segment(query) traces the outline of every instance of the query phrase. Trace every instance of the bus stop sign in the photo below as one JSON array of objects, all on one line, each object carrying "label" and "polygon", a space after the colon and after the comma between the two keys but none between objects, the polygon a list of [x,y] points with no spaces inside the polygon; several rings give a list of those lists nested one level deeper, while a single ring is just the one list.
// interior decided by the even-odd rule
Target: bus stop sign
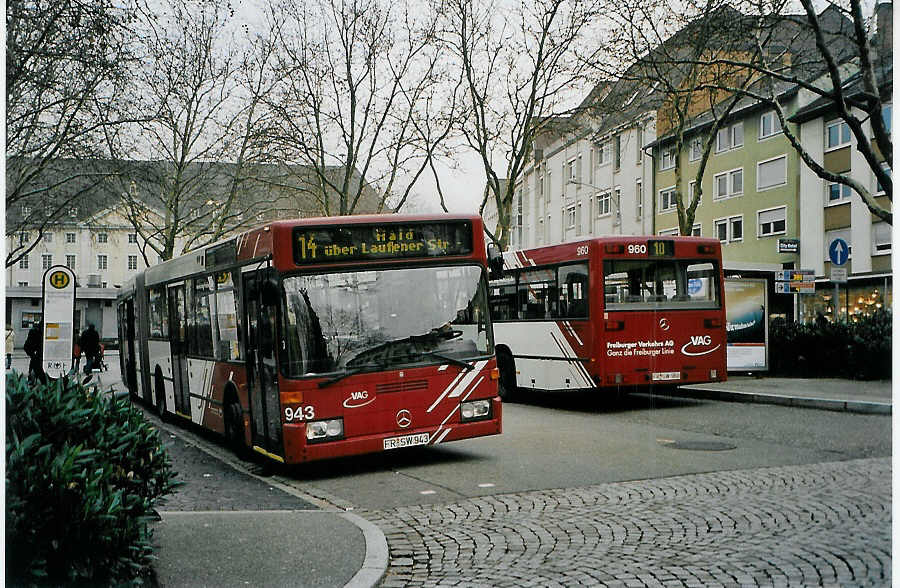
[{"label": "bus stop sign", "polygon": [[45,373],[52,378],[58,378],[68,373],[72,366],[72,355],[74,339],[74,309],[76,282],[74,272],[66,266],[58,265],[48,269],[43,275],[43,326],[42,341],[43,349],[42,362]]},{"label": "bus stop sign", "polygon": [[849,256],[849,247],[846,241],[840,238],[836,238],[829,244],[829,257],[832,264],[840,266],[845,264]]}]

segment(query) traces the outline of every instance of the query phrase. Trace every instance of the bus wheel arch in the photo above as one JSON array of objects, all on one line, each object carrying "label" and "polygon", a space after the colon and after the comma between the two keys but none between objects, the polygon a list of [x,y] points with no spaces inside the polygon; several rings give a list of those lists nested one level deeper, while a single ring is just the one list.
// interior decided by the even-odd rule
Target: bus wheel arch
[{"label": "bus wheel arch", "polygon": [[248,452],[245,435],[245,428],[242,409],[235,386],[229,382],[226,386],[223,397],[223,405],[224,435],[227,443],[231,448],[239,457],[243,458],[247,456]]},{"label": "bus wheel arch", "polygon": [[498,392],[502,400],[508,402],[514,401],[517,391],[515,364],[511,351],[506,345],[498,345],[496,348],[497,366],[499,371],[499,379]]}]

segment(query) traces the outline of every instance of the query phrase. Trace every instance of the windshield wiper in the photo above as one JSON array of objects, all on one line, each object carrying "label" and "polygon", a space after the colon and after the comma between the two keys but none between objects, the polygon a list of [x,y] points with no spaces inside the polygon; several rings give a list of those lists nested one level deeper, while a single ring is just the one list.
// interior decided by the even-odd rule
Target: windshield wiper
[{"label": "windshield wiper", "polygon": [[362,371],[364,367],[357,367],[346,370],[327,380],[319,382],[318,387],[323,388],[335,383],[348,377],[356,374]]},{"label": "windshield wiper", "polygon": [[432,351],[423,351],[422,355],[432,356],[443,360],[454,365],[464,368],[467,372],[475,368],[472,365],[465,361]]}]

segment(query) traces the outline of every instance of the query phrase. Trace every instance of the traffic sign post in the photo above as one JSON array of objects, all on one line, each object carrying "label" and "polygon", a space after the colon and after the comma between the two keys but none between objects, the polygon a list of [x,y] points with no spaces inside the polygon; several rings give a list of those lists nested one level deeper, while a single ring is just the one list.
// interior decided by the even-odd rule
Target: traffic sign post
[{"label": "traffic sign post", "polygon": [[[831,279],[834,284],[834,319],[837,323],[839,303],[839,283],[846,283],[847,272],[845,268],[834,267],[837,266],[843,266],[849,258],[850,248],[847,242],[840,238],[836,238],[831,241],[828,248],[829,258],[832,264],[832,270]],[[849,322],[849,289],[847,306],[846,319]],[[836,274],[834,270],[842,270]]]}]

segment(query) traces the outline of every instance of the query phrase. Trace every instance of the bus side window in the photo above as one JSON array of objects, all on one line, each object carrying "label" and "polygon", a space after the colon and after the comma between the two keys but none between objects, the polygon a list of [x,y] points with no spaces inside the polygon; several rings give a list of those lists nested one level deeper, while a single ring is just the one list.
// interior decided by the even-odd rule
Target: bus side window
[{"label": "bus side window", "polygon": [[559,318],[588,318],[588,270],[586,264],[560,266],[558,273],[558,283],[560,303]]}]

